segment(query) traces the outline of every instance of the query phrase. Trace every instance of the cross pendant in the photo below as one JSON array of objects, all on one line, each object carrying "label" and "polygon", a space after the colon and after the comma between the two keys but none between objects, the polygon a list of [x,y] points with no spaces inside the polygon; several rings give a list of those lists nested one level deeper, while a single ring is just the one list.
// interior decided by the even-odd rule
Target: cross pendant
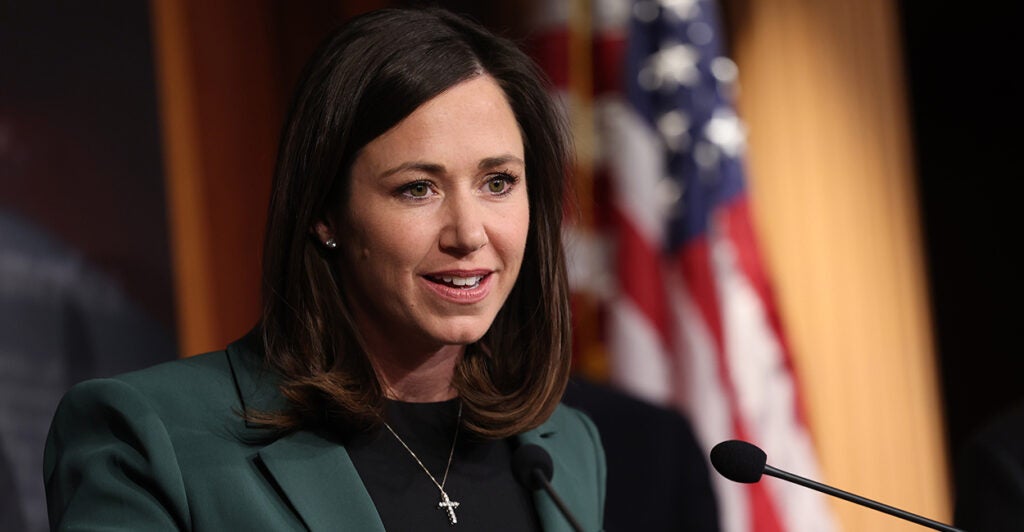
[{"label": "cross pendant", "polygon": [[457,522],[457,518],[454,510],[459,506],[459,502],[450,500],[448,494],[442,490],[441,495],[442,500],[438,505],[438,509],[443,509],[447,511],[448,517],[451,525],[455,525]]}]

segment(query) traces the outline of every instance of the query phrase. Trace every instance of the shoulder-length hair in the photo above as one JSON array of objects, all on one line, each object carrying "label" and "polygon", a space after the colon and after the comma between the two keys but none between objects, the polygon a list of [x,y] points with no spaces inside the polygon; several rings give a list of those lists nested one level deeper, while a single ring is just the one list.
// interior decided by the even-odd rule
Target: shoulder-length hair
[{"label": "shoulder-length hair", "polygon": [[283,129],[270,203],[263,258],[264,281],[262,343],[267,363],[282,377],[280,388],[290,406],[282,412],[247,414],[279,430],[313,428],[352,430],[377,424],[384,400],[383,389],[362,347],[344,286],[345,266],[320,243],[311,229],[317,221],[344,219],[337,210],[348,202],[350,168],[361,149],[429,100],[458,83],[482,75],[492,76],[503,90],[520,127],[524,144],[530,224],[521,272],[507,300],[484,337],[468,347],[454,372],[453,384],[463,403],[465,428],[489,439],[506,437],[536,427],[550,416],[564,392],[571,365],[571,330],[567,280],[561,236],[563,201],[570,154],[566,123],[550,98],[545,76],[525,54],[508,41],[457,15],[438,9],[417,10],[385,9],[362,15],[335,31],[308,62]]}]

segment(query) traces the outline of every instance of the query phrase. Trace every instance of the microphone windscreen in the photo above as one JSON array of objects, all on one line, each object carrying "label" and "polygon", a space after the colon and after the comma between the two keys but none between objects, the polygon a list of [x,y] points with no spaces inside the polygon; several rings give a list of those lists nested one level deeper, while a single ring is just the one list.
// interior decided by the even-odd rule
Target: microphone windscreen
[{"label": "microphone windscreen", "polygon": [[767,458],[765,452],[753,444],[739,440],[728,440],[718,444],[711,450],[710,459],[715,469],[726,478],[733,481],[743,483],[754,483],[759,481],[765,469]]},{"label": "microphone windscreen", "polygon": [[553,464],[550,455],[541,447],[535,444],[526,444],[519,447],[514,453],[512,459],[512,469],[518,481],[530,490],[537,490],[543,487],[542,482],[534,476],[533,471],[540,470],[545,478],[550,481],[553,474]]}]

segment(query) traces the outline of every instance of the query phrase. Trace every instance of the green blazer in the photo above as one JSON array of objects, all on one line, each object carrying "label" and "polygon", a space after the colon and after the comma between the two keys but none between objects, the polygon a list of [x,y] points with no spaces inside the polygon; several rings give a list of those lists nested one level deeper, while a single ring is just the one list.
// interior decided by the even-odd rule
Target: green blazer
[{"label": "green blazer", "polygon": [[[336,531],[384,531],[373,503],[343,445],[314,432],[301,431],[268,441],[265,432],[245,422],[238,414],[248,407],[266,411],[284,406],[274,375],[261,369],[259,356],[242,342],[234,342],[226,350],[175,361],[113,378],[87,381],[74,386],[63,399],[55,415],[45,449],[44,470],[50,524],[53,530]],[[552,484],[585,529],[594,532],[602,528],[606,473],[604,454],[596,428],[584,414],[560,405],[550,419],[538,428],[517,436],[519,442],[539,444],[551,454],[554,464]],[[533,498],[544,531],[570,531],[571,527],[545,493],[537,492]]]}]

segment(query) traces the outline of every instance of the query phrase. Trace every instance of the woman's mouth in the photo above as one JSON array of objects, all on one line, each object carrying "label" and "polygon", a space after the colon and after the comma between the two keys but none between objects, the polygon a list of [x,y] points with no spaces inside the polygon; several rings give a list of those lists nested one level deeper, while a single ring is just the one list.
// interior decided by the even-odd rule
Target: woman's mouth
[{"label": "woman's mouth", "polygon": [[458,304],[474,304],[485,300],[490,292],[494,276],[492,271],[477,271],[475,272],[446,272],[435,274],[422,275],[425,285],[432,292],[443,299]]},{"label": "woman's mouth", "polygon": [[459,276],[452,276],[445,275],[441,276],[427,276],[427,278],[433,282],[460,289],[471,289],[477,287],[485,275]]}]

